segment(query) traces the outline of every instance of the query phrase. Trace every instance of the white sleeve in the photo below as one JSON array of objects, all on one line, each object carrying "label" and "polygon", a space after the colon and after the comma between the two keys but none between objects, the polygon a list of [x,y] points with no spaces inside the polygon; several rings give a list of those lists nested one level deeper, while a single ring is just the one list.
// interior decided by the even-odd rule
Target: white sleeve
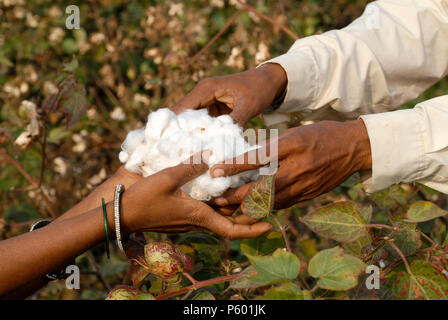
[{"label": "white sleeve", "polygon": [[418,104],[414,109],[404,110],[361,116],[367,128],[371,145],[372,159],[372,168],[371,177],[364,181],[365,191],[374,192],[386,188],[395,183],[404,182],[413,182],[417,181],[441,192],[448,194],[448,95]]},{"label": "white sleeve", "polygon": [[268,124],[285,120],[292,111],[304,114],[318,112],[321,119],[325,118],[325,110],[338,113],[343,119],[353,119],[363,114],[377,113],[391,110],[415,98],[427,88],[448,74],[448,0],[379,0],[369,4],[362,16],[345,28],[297,40],[287,53],[264,63],[278,63],[285,69],[288,79],[287,91],[284,102],[274,113],[265,115],[265,120]]}]

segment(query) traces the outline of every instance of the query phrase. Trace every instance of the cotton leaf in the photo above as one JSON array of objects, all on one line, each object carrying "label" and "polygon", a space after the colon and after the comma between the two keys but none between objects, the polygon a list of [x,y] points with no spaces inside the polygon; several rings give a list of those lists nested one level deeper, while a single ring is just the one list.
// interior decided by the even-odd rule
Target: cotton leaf
[{"label": "cotton leaf", "polygon": [[304,223],[312,230],[316,233],[324,237],[332,239],[341,242],[352,242],[366,235],[367,230],[363,216],[360,214],[359,205],[354,202],[348,201],[342,201],[318,209],[308,214],[300,220]]},{"label": "cotton leaf", "polygon": [[416,222],[414,223],[422,222],[434,219],[448,214],[448,211],[443,210],[436,205],[431,202],[425,201],[418,201],[410,206],[409,210],[408,210],[406,215],[407,219],[404,221],[411,222]]},{"label": "cotton leaf", "polygon": [[335,290],[347,290],[356,286],[358,282],[358,275],[365,270],[366,266],[361,260],[353,256],[344,253],[341,247],[336,247],[334,248],[321,251],[310,260],[308,268],[308,273],[313,277],[318,279],[317,285],[322,289]]},{"label": "cotton leaf", "polygon": [[394,298],[404,300],[448,300],[448,280],[441,272],[428,262],[419,260],[415,260],[410,263],[410,268],[412,275],[406,272],[403,266],[400,266],[395,275],[389,280],[392,287],[392,293]]},{"label": "cotton leaf", "polygon": [[243,201],[241,205],[241,209],[244,214],[252,218],[261,219],[269,215],[273,209],[274,205],[275,183],[275,175],[264,175],[255,183],[250,192]]},{"label": "cotton leaf", "polygon": [[277,249],[271,256],[255,256],[247,255],[248,258],[251,264],[257,271],[258,275],[251,279],[257,282],[269,283],[274,280],[289,279],[293,279],[297,277],[300,271],[300,261],[298,257],[291,253],[285,251],[281,249]]}]

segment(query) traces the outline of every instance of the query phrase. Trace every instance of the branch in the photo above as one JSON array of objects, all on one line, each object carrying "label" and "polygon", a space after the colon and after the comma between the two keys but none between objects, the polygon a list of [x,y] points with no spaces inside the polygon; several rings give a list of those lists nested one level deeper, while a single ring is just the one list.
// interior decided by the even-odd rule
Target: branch
[{"label": "branch", "polygon": [[90,263],[94,269],[94,273],[97,277],[98,279],[103,285],[108,292],[109,290],[110,292],[111,288],[109,284],[105,278],[104,278],[96,261],[91,251],[87,251],[86,255]]},{"label": "branch", "polygon": [[196,281],[196,283],[187,287],[168,293],[160,295],[156,297],[156,300],[161,300],[174,296],[179,295],[183,293],[192,292],[197,289],[208,286],[213,285],[218,283],[230,281],[236,278],[241,274],[239,273],[236,274],[227,276],[224,276],[212,279],[201,281]]},{"label": "branch", "polygon": [[387,237],[382,238],[387,241],[395,250],[399,255],[404,263],[407,271],[409,274],[413,276],[413,274],[411,270],[408,262],[405,256],[402,251],[398,248],[398,246],[393,243],[393,240]]},{"label": "branch", "polygon": [[390,225],[378,224],[367,224],[366,227],[371,228],[384,229],[388,229],[394,231],[398,231],[402,230],[402,228],[389,226]]},{"label": "branch", "polygon": [[432,244],[432,248],[437,249],[441,247],[439,244],[438,244],[432,239],[424,233],[425,232],[420,231],[421,236],[422,236]]},{"label": "branch", "polygon": [[20,165],[18,162],[7,154],[4,149],[0,149],[0,160],[13,165],[24,177],[32,187],[37,188],[40,192],[41,195],[52,218],[56,218],[56,212],[51,202],[46,194],[42,188]]},{"label": "branch", "polygon": [[46,163],[46,151],[47,133],[47,129],[45,123],[43,125],[43,141],[41,144],[42,149],[41,156],[41,164],[39,181],[38,186],[40,188],[42,184],[44,176],[44,172]]},{"label": "branch", "polygon": [[261,13],[251,6],[241,0],[237,0],[245,9],[253,13],[268,22],[276,26],[282,30],[290,36],[295,40],[299,39],[299,37],[292,31],[288,28],[282,24],[265,15]]},{"label": "branch", "polygon": [[198,59],[200,55],[204,52],[221,36],[236,20],[244,11],[245,10],[241,10],[237,12],[228,20],[228,21],[224,27],[211,39],[210,39],[204,47],[192,57],[190,63],[191,63]]},{"label": "branch", "polygon": [[272,215],[273,220],[277,223],[282,234],[283,238],[284,239],[286,248],[288,252],[292,252],[289,239],[288,238],[284,228],[281,224],[278,219],[275,215]]}]

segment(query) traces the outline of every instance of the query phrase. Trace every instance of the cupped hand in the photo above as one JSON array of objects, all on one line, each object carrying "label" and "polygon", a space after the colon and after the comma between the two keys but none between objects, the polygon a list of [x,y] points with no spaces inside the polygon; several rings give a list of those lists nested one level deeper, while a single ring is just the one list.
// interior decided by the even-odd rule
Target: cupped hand
[{"label": "cupped hand", "polygon": [[[335,188],[357,171],[371,169],[370,143],[366,129],[362,120],[343,122],[324,121],[314,124],[290,129],[278,137],[278,162],[279,166],[276,176],[276,182],[275,207],[279,209],[289,207],[301,201],[314,198]],[[218,164],[212,167],[211,175],[215,177],[234,175],[241,172],[258,168],[276,160],[270,153],[271,146],[275,145],[271,141],[258,151],[254,150],[235,159],[229,164]],[[241,202],[250,190],[252,184],[244,185],[238,188],[229,190],[222,196],[214,200],[217,205],[224,206],[233,205]],[[249,164],[248,159],[256,159],[255,163]]]},{"label": "cupped hand", "polygon": [[201,80],[195,88],[172,107],[171,110],[177,114],[188,109],[198,109],[207,107],[211,116],[216,116],[224,114],[229,114],[239,124],[243,126],[253,117],[265,111],[280,94],[285,90],[287,80],[286,73],[280,65],[268,63],[258,68],[249,70],[241,73]]},{"label": "cupped hand", "polygon": [[168,168],[148,177],[141,179],[124,192],[122,199],[122,218],[125,232],[153,231],[168,232],[180,232],[198,229],[207,229],[229,239],[240,238],[250,238],[257,237],[272,229],[272,224],[264,222],[255,223],[252,219],[245,216],[234,217],[221,215],[206,204],[190,197],[179,188],[208,170],[207,160],[209,153],[203,151],[201,161],[195,161],[191,158],[189,163],[182,163],[174,167]]}]

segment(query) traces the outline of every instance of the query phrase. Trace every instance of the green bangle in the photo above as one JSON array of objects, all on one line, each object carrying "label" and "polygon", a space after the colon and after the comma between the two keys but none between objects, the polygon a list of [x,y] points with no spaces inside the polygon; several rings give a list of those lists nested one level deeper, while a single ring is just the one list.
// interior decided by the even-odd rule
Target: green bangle
[{"label": "green bangle", "polygon": [[104,222],[106,238],[106,248],[107,258],[110,259],[109,239],[108,229],[107,218],[107,214],[105,202],[104,198],[102,198],[102,203]]}]

